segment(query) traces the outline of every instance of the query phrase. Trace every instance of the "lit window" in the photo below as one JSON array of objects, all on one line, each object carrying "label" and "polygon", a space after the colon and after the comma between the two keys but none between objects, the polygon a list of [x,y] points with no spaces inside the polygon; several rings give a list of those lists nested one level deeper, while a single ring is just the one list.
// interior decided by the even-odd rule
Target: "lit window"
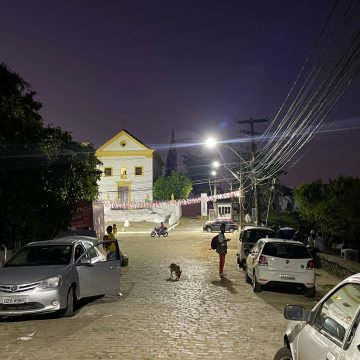
[{"label": "lit window", "polygon": [[105,168],[104,171],[104,175],[107,176],[112,176],[112,168]]},{"label": "lit window", "polygon": [[143,167],[135,167],[135,175],[139,176],[142,175],[143,175]]},{"label": "lit window", "polygon": [[125,168],[121,168],[120,175],[121,175],[121,179],[126,179],[127,177],[127,169]]}]

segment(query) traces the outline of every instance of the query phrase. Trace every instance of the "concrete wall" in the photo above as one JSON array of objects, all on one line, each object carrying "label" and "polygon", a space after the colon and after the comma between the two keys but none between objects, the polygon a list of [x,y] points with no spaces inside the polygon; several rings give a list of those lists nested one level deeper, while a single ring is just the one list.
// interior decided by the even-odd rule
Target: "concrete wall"
[{"label": "concrete wall", "polygon": [[130,222],[146,222],[157,223],[164,222],[165,224],[170,226],[178,222],[182,214],[180,205],[174,204],[165,204],[162,206],[157,206],[153,208],[136,209],[122,210],[113,210],[108,208],[104,210],[105,223],[111,222],[118,223],[125,222],[126,220]]},{"label": "concrete wall", "polygon": [[356,262],[352,261],[348,259],[344,259],[339,256],[335,255],[322,253],[318,253],[319,264],[321,268],[322,268],[329,272],[333,273],[333,274],[345,279],[347,277],[360,272],[360,264]]}]

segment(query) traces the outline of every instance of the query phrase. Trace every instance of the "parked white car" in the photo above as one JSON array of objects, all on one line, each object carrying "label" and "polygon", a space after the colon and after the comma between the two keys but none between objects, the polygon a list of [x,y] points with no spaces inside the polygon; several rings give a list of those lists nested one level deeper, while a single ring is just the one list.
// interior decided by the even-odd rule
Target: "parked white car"
[{"label": "parked white car", "polygon": [[306,297],[315,297],[315,263],[305,245],[298,241],[273,238],[264,238],[257,241],[249,253],[246,261],[245,278],[246,282],[252,282],[254,292],[261,292],[263,285],[278,285],[286,283],[287,287],[293,287],[302,289]]},{"label": "parked white car", "polygon": [[248,254],[250,250],[259,239],[268,237],[271,238],[276,238],[276,232],[270,228],[265,227],[253,226],[247,226],[241,230],[239,237],[239,250],[237,254],[237,262],[240,268],[245,270],[246,264],[246,259]]},{"label": "parked white car", "polygon": [[284,315],[286,319],[290,320],[284,335],[284,346],[278,350],[273,360],[351,360],[360,359],[360,273],[348,278],[341,282],[325,295],[310,312],[306,311],[303,306],[289,305],[285,307]]}]

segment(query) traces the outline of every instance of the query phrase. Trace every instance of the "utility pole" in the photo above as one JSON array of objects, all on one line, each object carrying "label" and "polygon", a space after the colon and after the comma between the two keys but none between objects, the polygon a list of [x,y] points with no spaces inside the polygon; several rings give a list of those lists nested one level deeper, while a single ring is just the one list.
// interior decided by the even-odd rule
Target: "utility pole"
[{"label": "utility pole", "polygon": [[239,181],[239,193],[238,197],[239,205],[239,222],[240,230],[242,229],[244,221],[244,215],[242,199],[243,194],[242,183],[242,177],[241,164],[240,162]]},{"label": "utility pole", "polygon": [[251,136],[251,154],[252,152],[251,161],[251,165],[252,179],[254,190],[254,199],[256,215],[256,225],[259,226],[261,225],[260,199],[257,184],[256,174],[254,173],[255,161],[256,145],[254,140],[254,136],[261,134],[254,131],[254,123],[261,123],[266,122],[270,119],[266,118],[260,119],[253,119],[252,118],[245,120],[235,120],[235,124],[250,124],[250,131],[246,130],[241,130],[240,132],[247,134]]}]

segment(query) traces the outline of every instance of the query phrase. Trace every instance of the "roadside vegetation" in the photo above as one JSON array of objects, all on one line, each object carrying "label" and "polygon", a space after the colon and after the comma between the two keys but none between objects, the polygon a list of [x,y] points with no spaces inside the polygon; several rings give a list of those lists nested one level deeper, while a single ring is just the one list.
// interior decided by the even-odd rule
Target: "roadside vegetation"
[{"label": "roadside vegetation", "polygon": [[327,242],[328,246],[334,243],[343,243],[344,247],[352,246],[360,249],[360,178],[354,178],[341,176],[326,183],[320,180],[307,184],[302,184],[293,190],[296,201],[300,204],[300,218],[304,221],[323,233]]},{"label": "roadside vegetation", "polygon": [[89,143],[84,144],[73,141],[70,133],[57,128],[45,125],[39,112],[41,105],[35,98],[36,94],[28,83],[4,64],[0,64],[0,221],[0,243],[4,243],[9,249],[34,240],[48,239],[67,226],[74,206],[79,200],[87,200],[91,201],[98,196],[97,183],[101,173],[96,168],[100,163],[95,156],[95,148]]}]

